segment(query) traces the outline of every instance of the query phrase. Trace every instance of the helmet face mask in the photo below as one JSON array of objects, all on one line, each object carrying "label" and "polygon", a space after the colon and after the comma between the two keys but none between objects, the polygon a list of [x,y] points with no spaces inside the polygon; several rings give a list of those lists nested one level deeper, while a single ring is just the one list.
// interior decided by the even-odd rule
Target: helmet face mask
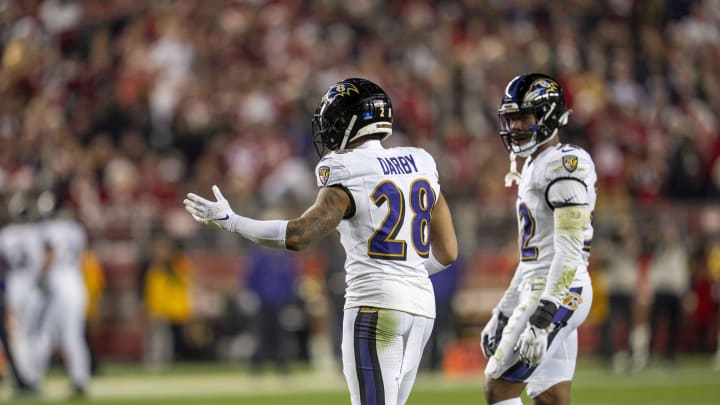
[{"label": "helmet face mask", "polygon": [[330,122],[329,118],[325,116],[322,112],[329,104],[324,98],[314,115],[312,122],[313,142],[316,150],[321,157],[326,149],[333,150],[338,149],[342,140],[341,134],[345,125],[345,120],[341,117],[335,117],[334,121]]},{"label": "helmet face mask", "polygon": [[389,97],[380,87],[365,79],[349,78],[336,83],[326,92],[314,114],[312,122],[313,140],[317,152],[321,156],[328,150],[333,151],[344,148],[352,142],[367,136],[374,136],[384,139],[392,133],[392,105]]},{"label": "helmet face mask", "polygon": [[499,116],[500,120],[501,136],[507,150],[517,154],[521,154],[534,148],[537,143],[537,127],[534,112],[523,111],[521,112],[502,114]]},{"label": "helmet face mask", "polygon": [[536,73],[517,76],[508,83],[498,111],[500,126],[500,134],[507,150],[520,156],[528,156],[535,152],[539,146],[551,140],[556,134],[559,128],[567,124],[567,119],[570,112],[566,107],[562,88],[555,80],[545,75]]}]

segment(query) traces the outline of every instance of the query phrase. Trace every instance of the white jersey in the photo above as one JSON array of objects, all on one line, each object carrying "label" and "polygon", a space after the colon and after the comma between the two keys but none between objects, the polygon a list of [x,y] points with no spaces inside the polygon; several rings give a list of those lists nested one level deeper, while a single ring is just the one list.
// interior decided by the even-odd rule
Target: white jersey
[{"label": "white jersey", "polygon": [[[587,201],[590,211],[594,210],[596,199],[596,174],[594,164],[589,154],[581,148],[571,145],[559,144],[542,150],[534,159],[526,159],[522,172],[522,177],[519,187],[516,208],[518,216],[518,239],[520,258],[517,270],[522,278],[520,284],[537,276],[546,276],[555,253],[554,242],[554,219],[553,210],[548,199],[548,189],[556,182],[568,179],[581,183],[587,189]],[[579,267],[575,274],[572,286],[576,286],[590,279],[587,271],[588,261],[593,235],[593,229],[591,224],[584,234],[583,258],[584,266]]]},{"label": "white jersey", "polygon": [[86,385],[90,375],[90,365],[87,345],[84,338],[87,296],[82,269],[82,260],[88,237],[83,227],[75,220],[58,218],[42,223],[43,234],[46,242],[53,252],[53,259],[48,272],[48,291],[43,313],[34,344],[34,355],[36,362],[36,373],[39,378],[45,375],[55,341],[60,343],[68,371],[75,387],[82,387]]},{"label": "white jersey", "polygon": [[81,270],[83,253],[86,247],[87,241],[87,236],[85,230],[76,221],[67,219],[55,219],[43,223],[43,234],[45,241],[54,251],[54,257],[51,267],[51,272],[62,271],[68,271],[79,274]]},{"label": "white jersey", "polygon": [[7,289],[11,306],[15,306],[18,300],[22,300],[35,285],[42,267],[45,253],[43,242],[38,225],[31,223],[9,224],[0,231],[0,250],[7,267]]},{"label": "white jersey", "polygon": [[317,165],[316,171],[319,186],[340,186],[348,192],[353,202],[352,212],[337,226],[346,252],[346,309],[361,306],[370,306],[397,310],[433,318],[435,317],[435,305],[433,288],[424,265],[430,253],[430,213],[440,193],[436,164],[432,156],[423,149],[411,147],[384,148],[378,140],[365,142],[360,148],[332,153],[323,158]]}]

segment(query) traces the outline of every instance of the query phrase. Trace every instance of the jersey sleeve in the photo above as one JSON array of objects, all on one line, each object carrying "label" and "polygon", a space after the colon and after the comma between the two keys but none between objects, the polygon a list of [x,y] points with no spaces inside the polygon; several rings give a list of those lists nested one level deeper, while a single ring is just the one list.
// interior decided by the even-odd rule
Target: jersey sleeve
[{"label": "jersey sleeve", "polygon": [[419,148],[417,149],[421,150],[425,160],[427,161],[428,167],[430,167],[433,178],[431,180],[437,183],[439,183],[439,175],[436,162],[434,158],[429,152],[424,149]]},{"label": "jersey sleeve", "polygon": [[553,208],[557,208],[565,206],[580,205],[584,205],[588,204],[588,197],[587,186],[581,182],[572,178],[561,179],[550,184],[547,189],[547,203]]},{"label": "jersey sleeve", "polygon": [[542,183],[539,188],[544,189],[546,201],[551,208],[566,205],[587,204],[588,187],[594,187],[596,175],[594,164],[589,154],[581,148],[564,145],[564,146],[554,151],[553,155],[549,160],[546,167],[542,170]]},{"label": "jersey sleeve", "polygon": [[[430,153],[425,150],[421,148],[416,148],[421,151],[423,158],[426,162],[426,167],[431,168],[428,170],[431,178],[429,179],[436,194],[439,195],[440,191],[439,173],[437,167],[436,161]],[[437,202],[437,195],[434,201]]]},{"label": "jersey sleeve", "polygon": [[345,163],[335,154],[331,154],[320,160],[316,167],[315,172],[318,187],[323,187],[337,185],[344,185],[351,177],[351,172]]}]

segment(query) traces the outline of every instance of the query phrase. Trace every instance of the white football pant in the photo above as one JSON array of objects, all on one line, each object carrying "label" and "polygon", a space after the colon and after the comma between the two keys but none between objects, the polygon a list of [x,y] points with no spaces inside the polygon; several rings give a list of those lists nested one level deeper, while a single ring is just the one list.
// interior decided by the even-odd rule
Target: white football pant
[{"label": "white football pant", "polygon": [[529,318],[537,305],[541,290],[532,291],[532,283],[527,283],[521,294],[520,302],[513,312],[503,332],[501,340],[495,353],[489,360],[485,370],[486,378],[492,378],[510,382],[527,382],[528,397],[534,398],[549,388],[563,381],[571,381],[574,375],[577,353],[577,329],[587,317],[591,306],[593,293],[589,280],[584,285],[572,288],[555,315],[548,338],[548,348],[543,360],[537,367],[529,368],[521,361],[514,349],[520,335],[527,326]]},{"label": "white football pant", "polygon": [[53,269],[49,275],[50,294],[45,298],[41,315],[41,324],[39,332],[36,336],[36,364],[38,368],[38,375],[43,376],[46,372],[55,342],[59,341],[62,350],[63,358],[72,381],[76,386],[84,387],[89,379],[90,369],[89,352],[85,338],[85,325],[87,298],[87,293],[82,279],[78,271],[65,271],[58,269]]},{"label": "white football pant", "polygon": [[371,307],[357,307],[344,310],[342,349],[343,369],[350,391],[352,405],[402,405],[407,401],[414,383],[424,349],[433,329],[434,319],[393,310]]}]

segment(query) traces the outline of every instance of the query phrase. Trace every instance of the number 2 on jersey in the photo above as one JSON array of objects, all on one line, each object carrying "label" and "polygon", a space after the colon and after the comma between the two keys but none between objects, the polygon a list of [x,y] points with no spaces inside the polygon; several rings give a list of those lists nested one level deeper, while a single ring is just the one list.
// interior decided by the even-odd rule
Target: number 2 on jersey
[{"label": "number 2 on jersey", "polygon": [[538,248],[529,244],[530,239],[534,236],[535,230],[535,221],[529,208],[525,203],[521,203],[518,208],[519,216],[522,223],[523,231],[521,239],[520,256],[521,261],[530,261],[538,259]]},{"label": "number 2 on jersey", "polygon": [[[381,225],[373,234],[368,241],[368,255],[373,258],[387,260],[406,260],[407,254],[407,241],[395,239],[401,228],[404,221],[405,211],[405,203],[403,191],[394,182],[386,180],[377,185],[370,197],[375,205],[379,207],[387,202],[388,211]],[[435,195],[428,181],[424,179],[418,179],[410,186],[410,205],[414,215],[411,225],[412,245],[420,257],[428,258],[430,249],[430,240],[428,231],[431,217],[431,210],[435,201]]]}]

